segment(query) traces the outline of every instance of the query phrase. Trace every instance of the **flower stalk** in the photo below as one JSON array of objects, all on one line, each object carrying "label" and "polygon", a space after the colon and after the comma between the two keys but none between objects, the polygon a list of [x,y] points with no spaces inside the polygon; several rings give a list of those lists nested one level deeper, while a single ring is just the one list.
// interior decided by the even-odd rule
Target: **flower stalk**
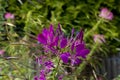
[{"label": "flower stalk", "polygon": [[[88,61],[92,60],[91,59],[92,54],[93,55],[99,44],[97,42],[93,47],[89,54],[88,55],[86,59]],[[77,74],[78,74],[82,72],[86,66],[87,62],[85,60],[84,62],[80,64],[80,68],[79,66],[76,71],[77,71],[76,75]],[[79,71],[80,72],[78,72],[78,71]]]},{"label": "flower stalk", "polygon": [[104,20],[102,18],[98,20],[96,24],[91,28],[93,29],[91,29],[87,32],[86,33],[84,36],[84,40],[85,39],[91,35],[92,35],[95,30],[97,30],[97,29],[102,21]]}]

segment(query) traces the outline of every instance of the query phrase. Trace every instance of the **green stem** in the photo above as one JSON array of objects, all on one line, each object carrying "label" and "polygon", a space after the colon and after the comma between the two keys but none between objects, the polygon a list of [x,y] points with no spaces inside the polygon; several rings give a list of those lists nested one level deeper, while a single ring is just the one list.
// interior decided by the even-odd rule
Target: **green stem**
[{"label": "green stem", "polygon": [[77,76],[75,74],[74,80],[77,80]]},{"label": "green stem", "polygon": [[7,36],[10,41],[10,37],[7,25],[5,27]]},{"label": "green stem", "polygon": [[55,72],[53,74],[53,80],[55,80],[56,72],[58,71],[60,62],[60,58],[58,61],[57,67],[56,65]]},{"label": "green stem", "polygon": [[17,66],[19,65],[16,65],[13,61],[9,60],[12,66],[13,64],[16,68],[24,78],[26,80],[27,79],[25,75],[23,74],[22,73],[21,69]]},{"label": "green stem", "polygon": [[[96,43],[93,47],[91,51],[88,55],[86,59],[88,62],[91,58],[91,57],[93,54],[98,45],[98,43]],[[81,73],[84,69],[85,68],[87,63],[86,62],[85,60],[81,65],[80,63],[80,67],[77,68],[77,72],[78,70],[77,74]]]},{"label": "green stem", "polygon": [[[11,33],[13,29],[12,30],[12,26],[8,26],[11,28],[8,29],[8,28],[7,24],[5,27],[7,36],[9,41],[13,41],[12,36],[11,34],[13,33]],[[10,29],[10,32],[9,30]]]},{"label": "green stem", "polygon": [[84,35],[84,39],[85,39],[89,36],[97,29],[99,25],[102,21],[102,19],[98,20],[96,24],[92,27],[93,28],[86,32],[86,34]]}]

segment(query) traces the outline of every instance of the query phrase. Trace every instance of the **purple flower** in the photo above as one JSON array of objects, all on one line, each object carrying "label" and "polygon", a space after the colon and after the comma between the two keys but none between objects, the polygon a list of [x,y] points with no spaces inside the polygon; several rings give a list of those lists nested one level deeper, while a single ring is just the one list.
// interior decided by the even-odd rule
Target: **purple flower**
[{"label": "purple flower", "polygon": [[44,28],[42,32],[43,33],[38,34],[37,39],[39,43],[43,44],[43,48],[44,48],[46,52],[50,50],[54,52],[55,52],[55,49],[52,47],[58,46],[59,36],[56,36],[54,32],[53,25],[50,25],[49,29]]},{"label": "purple flower", "polygon": [[43,29],[43,30],[41,34],[40,35],[39,33],[37,38],[40,43],[46,45],[51,45],[51,43],[52,43],[56,40],[53,40],[54,36],[53,32],[54,34],[53,27],[54,26],[50,25],[49,29],[45,29],[47,28]]},{"label": "purple flower", "polygon": [[100,13],[99,16],[103,18],[108,20],[112,20],[113,18],[113,13],[106,8],[102,8]]},{"label": "purple flower", "polygon": [[[82,60],[80,59],[80,56],[81,58],[86,58],[86,57],[88,53],[91,52],[89,51],[90,50],[85,48],[85,43],[83,42],[83,30],[80,31],[79,34],[75,38],[72,37],[74,39],[70,41],[70,43],[71,44],[69,48],[70,48],[71,52],[64,52],[64,53],[60,54],[60,57],[63,62],[63,63],[68,63],[69,60],[71,62],[71,65],[79,65],[81,63]],[[72,30],[72,34],[74,34]],[[72,52],[74,52],[72,53]],[[64,41],[65,42],[65,41]],[[74,54],[73,54],[74,53]]]},{"label": "purple flower", "polygon": [[93,36],[94,42],[98,43],[102,43],[106,42],[105,39],[104,35],[98,34],[96,34]]},{"label": "purple flower", "polygon": [[5,12],[4,18],[7,19],[14,19],[14,14],[13,14],[9,12],[7,12],[6,14]]},{"label": "purple flower", "polygon": [[4,54],[6,52],[4,50],[0,50],[0,55]]},{"label": "purple flower", "polygon": [[[54,32],[53,25],[50,25],[49,29],[43,29],[42,33],[39,34],[37,38],[39,42],[40,43],[44,45],[42,45],[43,47],[45,52],[49,52],[51,49],[52,53],[59,53],[60,51],[59,57],[60,55],[60,57],[63,62],[63,63],[67,64],[67,63],[71,62],[72,65],[76,64],[80,64],[81,61],[80,57],[82,58],[86,58],[86,57],[89,52],[89,51],[90,50],[86,49],[85,44],[83,41],[83,30],[81,30],[74,38],[74,29],[72,29],[71,33],[71,37],[67,38],[69,37],[64,37],[64,35],[60,27],[60,24],[59,23],[57,30],[56,28],[56,32],[55,30]],[[49,62],[45,62],[45,66],[48,68],[54,67],[53,66],[53,64],[52,63],[48,61]],[[61,50],[65,50],[65,52],[63,51]],[[66,47],[67,45],[67,49]],[[60,52],[61,51],[63,52]]]}]

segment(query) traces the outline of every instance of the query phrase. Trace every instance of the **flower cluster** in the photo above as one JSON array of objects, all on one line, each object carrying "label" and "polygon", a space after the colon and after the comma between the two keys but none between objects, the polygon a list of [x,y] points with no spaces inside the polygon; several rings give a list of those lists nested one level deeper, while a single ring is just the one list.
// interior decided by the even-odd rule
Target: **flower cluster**
[{"label": "flower cluster", "polygon": [[[83,41],[83,30],[82,30],[75,36],[74,32],[74,28],[73,30],[72,28],[71,35],[70,37],[66,37],[62,31],[61,28],[60,24],[58,24],[58,27],[55,31],[53,25],[49,25],[51,26],[47,29],[45,27],[42,32],[43,33],[38,34],[37,39],[39,43],[40,44],[41,44],[44,51],[44,54],[53,55],[57,57],[59,57],[60,60],[65,64],[69,64],[70,66],[74,66],[79,65],[82,61],[83,60],[85,59],[87,55],[90,51],[85,47],[85,43]],[[47,66],[49,68],[51,64],[51,62],[49,61],[43,65]],[[42,64],[43,64],[42,59],[44,57],[38,59],[38,61]],[[52,63],[52,67],[54,66]]]},{"label": "flower cluster", "polygon": [[94,42],[99,43],[105,43],[106,42],[105,39],[104,35],[98,34],[96,34],[93,36]]},{"label": "flower cluster", "polygon": [[81,60],[80,61],[80,57],[82,58],[86,58],[87,54],[89,53],[89,49],[86,49],[85,44],[83,41],[83,30],[82,30],[77,34],[78,35],[74,37],[74,29],[72,29],[71,37],[69,38],[70,37],[65,37],[64,34],[61,29],[60,25],[59,23],[57,30],[56,28],[56,32],[55,30],[54,32],[53,25],[50,25],[49,29],[45,29],[47,28],[43,29],[43,30],[41,34],[39,34],[37,40],[38,38],[39,43],[41,43],[45,51],[45,52],[49,52],[50,51],[60,56],[61,60],[65,63],[68,63],[70,60],[71,64],[72,65],[76,65],[80,64]]},{"label": "flower cluster", "polygon": [[13,14],[9,12],[8,12],[4,14],[4,18],[7,19],[14,19],[15,18],[14,14]]},{"label": "flower cluster", "polygon": [[100,13],[99,16],[103,18],[108,20],[112,20],[113,18],[113,13],[106,8],[102,8]]},{"label": "flower cluster", "polygon": [[4,50],[0,50],[0,55],[4,54],[6,52]]},{"label": "flower cluster", "polygon": [[52,61],[46,59],[46,56],[41,56],[37,58],[36,61],[40,66],[41,64],[42,69],[40,71],[40,75],[39,76],[35,76],[34,79],[35,80],[46,80],[46,75],[48,75],[51,71],[53,67],[54,69],[54,65]]}]

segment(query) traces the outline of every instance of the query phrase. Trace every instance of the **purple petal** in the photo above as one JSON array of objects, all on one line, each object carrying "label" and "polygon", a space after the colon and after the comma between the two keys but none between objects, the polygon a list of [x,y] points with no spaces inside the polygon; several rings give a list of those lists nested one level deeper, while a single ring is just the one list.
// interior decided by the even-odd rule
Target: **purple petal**
[{"label": "purple petal", "polygon": [[62,32],[60,24],[58,24],[58,26],[55,33],[56,33],[57,36],[59,36],[63,34],[63,32]]},{"label": "purple petal", "polygon": [[63,52],[60,56],[60,57],[64,63],[68,63],[69,57],[70,57],[70,53],[66,52],[64,54]]},{"label": "purple petal", "polygon": [[47,48],[47,52],[51,51],[52,53],[56,53],[57,51],[54,47],[48,46],[47,45],[48,50]]},{"label": "purple petal", "polygon": [[51,23],[49,29],[50,32],[54,32],[53,25]]},{"label": "purple petal", "polygon": [[52,37],[53,37],[54,33],[53,35],[54,31],[52,23],[49,28],[49,36]]},{"label": "purple petal", "polygon": [[58,27],[56,31],[60,36],[62,33],[62,32],[60,24],[58,24]]},{"label": "purple petal", "polygon": [[71,32],[71,39],[73,37],[74,33],[74,27]]},{"label": "purple petal", "polygon": [[72,59],[71,62],[72,65],[79,65],[82,61],[78,58],[74,58],[76,59]]},{"label": "purple petal", "polygon": [[76,53],[76,56],[80,56],[84,58],[86,58],[86,55],[91,51],[88,49],[83,49],[83,51],[82,49],[80,53]]},{"label": "purple petal", "polygon": [[6,14],[5,12],[4,18],[7,19],[14,19],[15,18],[14,14],[13,14],[9,12],[7,12]]},{"label": "purple petal", "polygon": [[67,39],[66,38],[62,38],[62,39],[60,43],[60,48],[65,48],[67,45]]},{"label": "purple petal", "polygon": [[73,52],[74,48],[74,42],[71,46],[71,49]]},{"label": "purple petal", "polygon": [[57,46],[58,45],[59,37],[57,36],[58,37],[54,37],[53,41],[50,45],[50,47]]},{"label": "purple petal", "polygon": [[34,80],[39,80],[38,76],[34,76]]},{"label": "purple petal", "polygon": [[85,45],[84,44],[78,44],[76,47],[76,53],[80,53],[82,49],[83,50],[85,47]]},{"label": "purple petal", "polygon": [[73,64],[77,65],[81,63],[81,60],[77,58],[75,59],[75,63]]},{"label": "purple petal", "polygon": [[113,19],[113,13],[106,8],[102,8],[100,13],[99,16],[106,19],[111,20]]},{"label": "purple petal", "polygon": [[46,36],[47,37],[49,33],[47,29],[45,27],[42,32],[43,36]]},{"label": "purple petal", "polygon": [[54,66],[53,62],[49,60],[50,61],[46,61],[44,64],[46,68],[50,69],[54,67]]},{"label": "purple petal", "polygon": [[83,30],[81,28],[81,30],[77,36],[77,40],[78,38],[82,44],[83,38]]},{"label": "purple petal", "polygon": [[63,80],[63,77],[65,76],[61,75],[58,77],[58,80]]},{"label": "purple petal", "polygon": [[4,54],[6,52],[4,50],[0,50],[0,55]]},{"label": "purple petal", "polygon": [[46,77],[44,75],[40,75],[40,76],[39,80],[46,80]]},{"label": "purple petal", "polygon": [[44,34],[39,34],[37,38],[40,43],[43,44],[47,44],[47,39],[42,35]]}]

